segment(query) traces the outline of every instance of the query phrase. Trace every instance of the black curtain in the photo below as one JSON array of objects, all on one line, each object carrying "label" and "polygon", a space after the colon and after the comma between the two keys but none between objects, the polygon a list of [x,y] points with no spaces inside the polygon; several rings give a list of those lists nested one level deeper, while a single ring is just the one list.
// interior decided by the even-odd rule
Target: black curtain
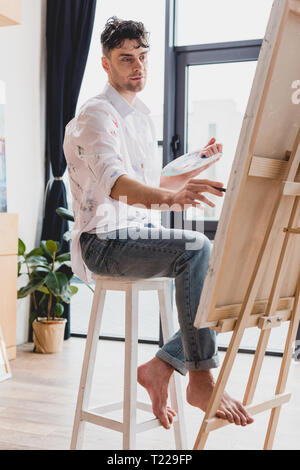
[{"label": "black curtain", "polygon": [[[66,169],[66,162],[63,151],[63,143],[65,126],[74,116],[89,51],[95,16],[96,0],[47,0],[46,42],[47,48],[47,89],[46,112],[46,178],[48,182],[50,164],[54,180],[48,191],[42,230],[42,240],[50,240],[58,241],[61,245],[60,254],[70,250],[69,242],[63,241],[63,235],[68,229],[68,222],[61,219],[55,212],[58,207],[67,207],[66,190],[62,177]],[[65,310],[63,316],[68,319],[66,328],[65,339],[70,338],[70,305],[64,304]]]}]

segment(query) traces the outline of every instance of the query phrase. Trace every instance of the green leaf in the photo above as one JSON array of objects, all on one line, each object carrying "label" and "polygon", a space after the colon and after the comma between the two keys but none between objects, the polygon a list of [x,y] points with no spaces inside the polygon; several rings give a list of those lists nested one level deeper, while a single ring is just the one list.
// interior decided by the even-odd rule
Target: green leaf
[{"label": "green leaf", "polygon": [[[39,301],[38,303],[39,307],[44,301],[46,297],[46,294],[43,294],[43,295]],[[39,289],[38,289],[39,291],[41,290]]]},{"label": "green leaf", "polygon": [[21,274],[21,270],[22,264],[19,260],[18,265],[18,278]]},{"label": "green leaf", "polygon": [[64,306],[60,303],[56,303],[54,310],[56,318],[57,317],[61,317],[63,315],[64,311]]},{"label": "green leaf", "polygon": [[68,280],[67,276],[63,273],[59,272],[50,272],[47,276],[45,280],[45,283],[49,289],[50,290],[52,291],[54,295],[61,295],[63,291],[68,285]]},{"label": "green leaf", "polygon": [[61,294],[61,298],[64,302],[68,304],[69,303],[70,303],[72,295],[71,291],[69,287],[68,285],[68,287],[62,290]]},{"label": "green leaf", "polygon": [[[70,261],[66,261],[64,262],[55,262],[54,265],[54,271],[59,271],[63,266],[67,266],[67,267],[71,268],[71,263]],[[63,270],[62,272],[64,272]]]},{"label": "green leaf", "polygon": [[74,216],[72,212],[72,211],[69,210],[65,208],[61,207],[60,207],[56,209],[56,213],[63,219],[74,222]]},{"label": "green leaf", "polygon": [[18,239],[18,255],[20,256],[24,256],[25,250],[26,252],[26,247],[23,241],[19,238]]},{"label": "green leaf", "polygon": [[94,294],[95,292],[95,291],[88,283],[84,282],[83,282]]},{"label": "green leaf", "polygon": [[26,257],[26,263],[30,264],[31,265],[39,265],[48,266],[49,264],[48,260],[43,256],[33,256],[29,257]]},{"label": "green leaf", "polygon": [[53,256],[48,250],[46,246],[46,241],[42,240],[44,241],[41,241],[41,245],[40,243],[42,249],[44,253],[48,258],[52,260]]},{"label": "green leaf", "polygon": [[[34,267],[34,272],[38,272],[36,273],[42,272],[49,273],[47,272],[51,271],[51,268],[50,267],[37,265],[37,266]],[[33,275],[33,272],[32,273]]]},{"label": "green leaf", "polygon": [[42,248],[35,248],[26,255],[26,258],[28,258],[32,256],[43,256],[44,253]]},{"label": "green leaf", "polygon": [[49,294],[49,290],[46,288],[48,287],[42,286],[37,289],[39,292],[43,292],[45,294]]},{"label": "green leaf", "polygon": [[36,318],[37,318],[38,314],[38,313],[34,311],[30,313],[30,316],[29,319],[31,325]]},{"label": "green leaf", "polygon": [[59,243],[52,240],[47,240],[46,243],[46,248],[51,254],[53,257],[53,254],[59,251],[60,247]]},{"label": "green leaf", "polygon": [[68,267],[71,268],[72,268],[71,261],[67,261],[62,264]]},{"label": "green leaf", "polygon": [[69,287],[71,291],[71,294],[72,296],[76,294],[78,291],[79,290],[76,286],[70,285]]},{"label": "green leaf", "polygon": [[33,280],[28,283],[27,286],[23,287],[18,290],[18,299],[23,298],[35,291],[44,284],[44,279],[39,279],[37,280]]},{"label": "green leaf", "polygon": [[69,261],[71,260],[71,256],[70,253],[66,253],[62,254],[60,256],[56,257],[56,261],[61,262]]},{"label": "green leaf", "polygon": [[45,294],[44,293],[40,300],[38,304],[41,310],[42,314],[44,313],[45,317],[46,316],[48,300],[48,296]]}]

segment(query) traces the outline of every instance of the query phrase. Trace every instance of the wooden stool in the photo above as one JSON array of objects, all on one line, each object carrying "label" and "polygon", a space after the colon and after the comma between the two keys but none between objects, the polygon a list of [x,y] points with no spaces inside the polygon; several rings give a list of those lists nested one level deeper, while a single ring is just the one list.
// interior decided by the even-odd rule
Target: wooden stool
[{"label": "wooden stool", "polygon": [[[173,334],[172,321],[171,294],[171,279],[166,277],[145,279],[141,280],[119,277],[93,275],[93,278],[96,282],[90,318],[76,408],[71,445],[72,450],[81,449],[83,438],[85,421],[123,433],[123,450],[136,449],[136,434],[160,426],[160,421],[156,418],[139,423],[136,422],[136,410],[140,409],[152,413],[152,405],[137,401],[137,360],[138,338],[138,301],[139,291],[155,289],[158,293],[164,342]],[[125,350],[124,389],[124,398],[123,402],[107,404],[89,410],[89,404],[94,368],[106,293],[107,290],[125,291],[126,295]],[[179,374],[173,373],[170,382],[170,393],[171,405],[177,414],[173,422],[175,437],[176,449],[186,449],[186,434],[184,422],[182,394]],[[110,419],[101,414],[116,410],[123,408],[123,422]]]}]

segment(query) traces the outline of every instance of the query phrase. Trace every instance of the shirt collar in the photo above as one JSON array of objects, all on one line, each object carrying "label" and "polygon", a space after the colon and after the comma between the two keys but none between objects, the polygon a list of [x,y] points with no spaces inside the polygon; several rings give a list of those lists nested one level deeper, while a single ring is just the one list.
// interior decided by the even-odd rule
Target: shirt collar
[{"label": "shirt collar", "polygon": [[129,114],[137,110],[145,114],[150,114],[150,110],[140,99],[136,97],[133,105],[130,105],[110,83],[108,82],[105,87],[103,92],[119,113],[124,119],[128,114]]}]

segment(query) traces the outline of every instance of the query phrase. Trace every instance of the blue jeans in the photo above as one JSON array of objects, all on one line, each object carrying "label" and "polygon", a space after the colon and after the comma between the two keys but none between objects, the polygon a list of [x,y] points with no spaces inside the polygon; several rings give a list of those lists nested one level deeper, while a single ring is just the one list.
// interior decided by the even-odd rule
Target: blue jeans
[{"label": "blue jeans", "polygon": [[211,244],[207,237],[201,233],[189,230],[169,229],[162,227],[155,227],[150,223],[141,228],[119,229],[103,234],[94,234],[82,233],[80,241],[83,259],[90,271],[100,275],[121,276],[135,278],[167,277],[175,278],[175,293],[180,329],[158,351],[156,356],[173,366],[175,370],[185,376],[188,371],[199,370],[207,370],[219,366],[219,361],[216,343],[216,333],[208,328],[198,330],[193,326],[208,265],[211,251]]}]

